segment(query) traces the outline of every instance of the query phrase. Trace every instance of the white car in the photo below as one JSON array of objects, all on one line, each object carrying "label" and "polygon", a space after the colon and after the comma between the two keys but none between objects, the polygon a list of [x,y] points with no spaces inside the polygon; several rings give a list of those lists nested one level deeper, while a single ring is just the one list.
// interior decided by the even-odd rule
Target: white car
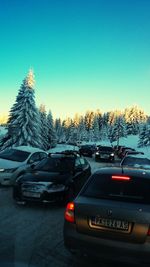
[{"label": "white car", "polygon": [[32,147],[26,146],[18,146],[20,147],[16,147],[5,149],[4,151],[0,152],[0,184],[3,185],[13,185],[17,177],[24,173],[26,169],[30,167],[31,165],[40,161],[44,158],[48,156],[48,154],[44,151],[40,149]]}]

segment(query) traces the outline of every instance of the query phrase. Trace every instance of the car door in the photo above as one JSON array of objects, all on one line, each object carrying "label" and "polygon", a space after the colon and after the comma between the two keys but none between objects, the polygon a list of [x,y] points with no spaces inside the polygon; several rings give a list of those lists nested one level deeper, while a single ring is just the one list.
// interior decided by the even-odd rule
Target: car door
[{"label": "car door", "polygon": [[74,182],[75,192],[78,193],[87,179],[90,175],[91,173],[90,171],[88,162],[83,158],[76,158],[75,162],[74,173]]}]

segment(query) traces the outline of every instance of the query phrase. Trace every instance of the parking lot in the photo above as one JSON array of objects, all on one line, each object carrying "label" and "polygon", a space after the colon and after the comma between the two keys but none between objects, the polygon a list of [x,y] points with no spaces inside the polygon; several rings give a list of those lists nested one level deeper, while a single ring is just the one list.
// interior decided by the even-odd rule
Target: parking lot
[{"label": "parking lot", "polygon": [[[85,259],[77,259],[66,250],[63,244],[63,233],[64,211],[65,207],[52,204],[42,204],[44,205],[35,204],[24,206],[19,206],[12,201],[12,187],[0,187],[0,203],[1,207],[0,220],[0,266],[19,267],[30,266],[36,267],[61,266],[59,267],[68,266],[100,266],[102,267],[111,266],[111,264],[98,263],[90,262]],[[98,167],[100,167],[113,164],[107,163],[94,162],[94,158],[86,158],[90,161],[93,171]],[[6,262],[11,264],[5,265]]]}]

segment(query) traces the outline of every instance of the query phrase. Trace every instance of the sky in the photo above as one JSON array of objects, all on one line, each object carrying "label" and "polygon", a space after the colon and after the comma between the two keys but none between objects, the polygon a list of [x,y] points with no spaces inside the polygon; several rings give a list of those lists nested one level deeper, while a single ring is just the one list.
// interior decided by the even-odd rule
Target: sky
[{"label": "sky", "polygon": [[117,109],[122,110],[133,105],[137,105],[150,115],[150,5],[150,0],[33,0],[0,0],[0,7],[0,107],[0,114],[8,113],[14,102],[22,81],[31,67],[34,71],[35,77],[35,98],[37,106],[44,104],[47,111],[51,110],[54,117],[71,117],[76,113],[83,114],[88,110],[94,110],[99,109],[103,112]]}]

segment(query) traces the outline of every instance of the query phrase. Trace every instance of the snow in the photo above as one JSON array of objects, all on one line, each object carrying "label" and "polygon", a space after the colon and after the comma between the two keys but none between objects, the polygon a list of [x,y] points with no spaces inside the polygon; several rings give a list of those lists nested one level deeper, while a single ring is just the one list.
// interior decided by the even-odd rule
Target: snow
[{"label": "snow", "polygon": [[38,148],[29,146],[20,146],[16,147],[13,147],[13,149],[15,149],[28,152],[32,153],[37,152],[45,152],[46,154],[46,152]]},{"label": "snow", "polygon": [[[125,137],[120,138],[119,141],[119,145],[122,145],[133,148],[137,150],[139,150],[138,146],[139,136],[140,135],[128,135],[125,139]],[[113,142],[113,145],[117,145],[117,142]]]},{"label": "snow", "polygon": [[56,152],[60,152],[66,150],[73,150],[78,151],[79,149],[79,147],[71,145],[59,144],[54,148],[50,149],[47,151],[48,153],[51,152],[51,153]]},{"label": "snow", "polygon": [[6,134],[7,133],[7,129],[3,126],[0,126],[0,137]]}]

